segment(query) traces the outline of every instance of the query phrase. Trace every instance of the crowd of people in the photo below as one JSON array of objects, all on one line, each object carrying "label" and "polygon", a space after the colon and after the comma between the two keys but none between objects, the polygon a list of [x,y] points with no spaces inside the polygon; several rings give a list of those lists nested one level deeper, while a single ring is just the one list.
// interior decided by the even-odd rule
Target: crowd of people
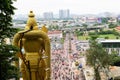
[{"label": "crowd of people", "polygon": [[[75,60],[73,57],[75,55],[70,54],[69,51],[69,45],[70,47],[69,42],[69,40],[67,36],[66,37],[64,44],[58,43],[57,44],[62,45],[61,49],[60,47],[58,48],[54,45],[54,48],[52,48],[51,53],[52,57],[51,58],[51,73],[52,77],[51,75],[51,80],[84,80],[83,76],[83,72],[81,68],[80,70],[80,67],[79,67],[74,64]],[[74,68],[72,67],[73,65],[77,67]],[[56,44],[55,42],[51,44],[55,44]]]}]

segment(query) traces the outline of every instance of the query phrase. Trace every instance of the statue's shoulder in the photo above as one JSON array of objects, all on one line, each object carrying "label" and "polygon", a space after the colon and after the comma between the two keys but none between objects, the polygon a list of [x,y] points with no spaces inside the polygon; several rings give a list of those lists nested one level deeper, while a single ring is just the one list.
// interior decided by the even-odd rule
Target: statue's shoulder
[{"label": "statue's shoulder", "polygon": [[29,30],[22,30],[24,31],[19,31],[18,34],[21,34]]}]

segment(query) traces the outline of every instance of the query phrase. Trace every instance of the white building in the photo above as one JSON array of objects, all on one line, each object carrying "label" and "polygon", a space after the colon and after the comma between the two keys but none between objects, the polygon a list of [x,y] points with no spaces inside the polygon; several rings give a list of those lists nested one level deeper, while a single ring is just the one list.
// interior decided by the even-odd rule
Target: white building
[{"label": "white building", "polygon": [[106,49],[109,54],[113,52],[111,51],[116,51],[120,56],[120,40],[102,40],[99,42],[103,44],[101,45]]}]

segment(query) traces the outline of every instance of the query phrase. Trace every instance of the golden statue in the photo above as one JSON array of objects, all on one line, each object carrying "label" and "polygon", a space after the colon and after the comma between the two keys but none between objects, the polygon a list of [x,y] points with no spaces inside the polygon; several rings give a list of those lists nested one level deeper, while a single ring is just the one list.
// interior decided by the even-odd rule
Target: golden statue
[{"label": "golden statue", "polygon": [[[51,64],[50,61],[50,41],[48,36],[46,32],[47,32],[47,28],[45,28],[45,25],[42,30],[39,29],[36,21],[34,17],[35,16],[31,10],[29,16],[27,23],[27,24],[25,28],[25,30],[19,32],[14,35],[13,41],[13,45],[14,45],[20,48],[20,53],[19,51],[17,54],[17,56],[22,59],[21,69],[23,80],[51,80],[50,77],[51,77],[50,73],[51,75],[50,69],[51,71],[50,64]],[[24,54],[21,50],[22,49],[24,50]]]}]

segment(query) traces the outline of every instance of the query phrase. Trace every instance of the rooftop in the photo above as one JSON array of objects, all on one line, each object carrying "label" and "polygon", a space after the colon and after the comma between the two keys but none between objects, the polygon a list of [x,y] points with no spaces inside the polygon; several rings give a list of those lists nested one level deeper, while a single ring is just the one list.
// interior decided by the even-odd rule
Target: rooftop
[{"label": "rooftop", "polygon": [[120,43],[120,40],[115,40],[117,39],[113,40],[101,40],[98,42],[105,43]]},{"label": "rooftop", "polygon": [[119,30],[120,30],[120,26],[117,26],[116,29]]}]

